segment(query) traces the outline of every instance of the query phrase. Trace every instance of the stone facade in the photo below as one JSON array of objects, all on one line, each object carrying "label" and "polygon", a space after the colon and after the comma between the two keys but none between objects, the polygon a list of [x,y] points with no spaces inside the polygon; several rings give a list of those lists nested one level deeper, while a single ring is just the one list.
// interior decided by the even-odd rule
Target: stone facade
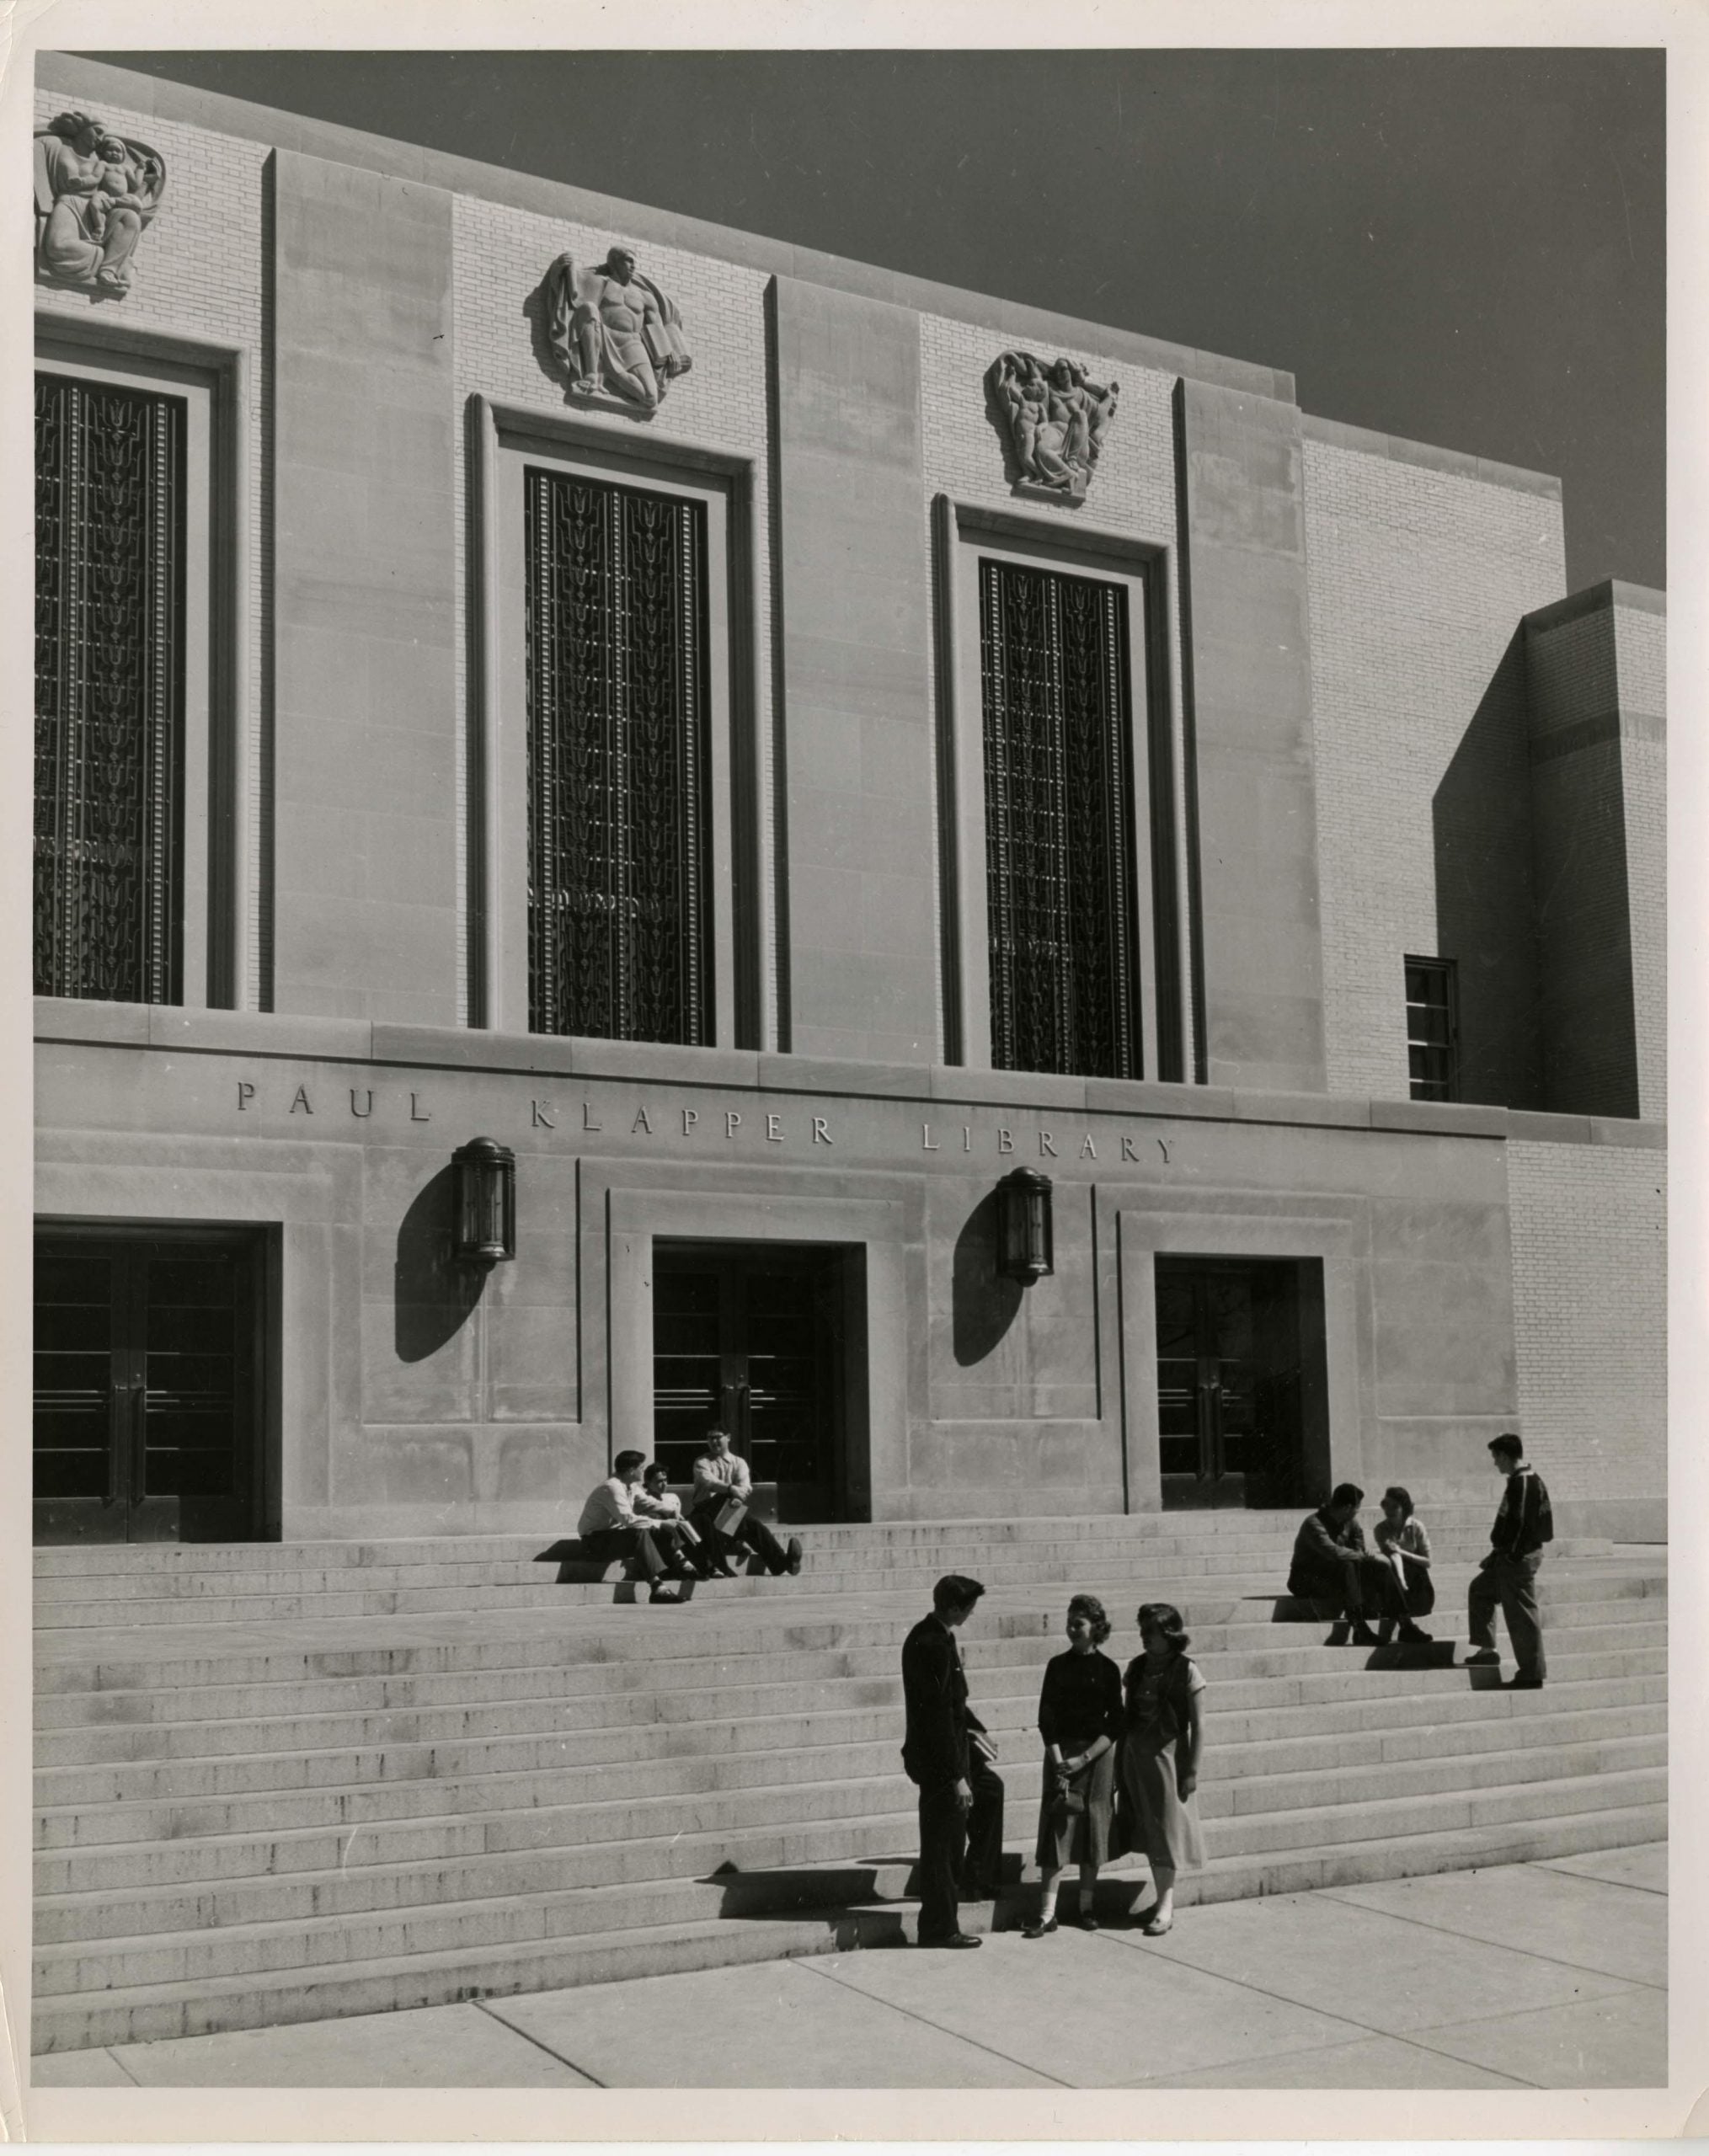
[{"label": "stone facade", "polygon": [[[215,720],[245,741],[238,1009],[196,1011],[45,1000],[38,1005],[41,1220],[243,1225],[264,1253],[264,1534],[355,1536],[558,1527],[621,1445],[651,1445],[658,1246],[818,1249],[842,1266],[842,1508],[877,1520],[1154,1509],[1163,1498],[1156,1282],[1176,1260],[1290,1271],[1301,1331],[1299,1497],[1331,1476],[1481,1491],[1487,1438],[1519,1420],[1575,1498],[1627,1498],[1661,1491],[1660,1246],[1649,1203],[1662,1179],[1661,616],[1650,594],[1566,602],[1557,483],[1304,417],[1288,375],[929,285],[60,58],[43,62],[43,111],[77,101],[163,150],[174,185],[119,306],[41,292],[44,339],[72,329],[85,355],[150,336],[244,355],[241,693]],[[717,1028],[705,1048],[529,1035],[515,1016],[519,864],[505,852],[520,600],[496,510],[522,456],[698,488],[713,506],[721,569]],[[965,686],[965,567],[980,548],[1124,582],[1131,609],[1146,1076],[1129,1081],[990,1069],[976,696]],[[574,398],[542,360],[540,282],[560,253],[591,265],[619,242],[680,307],[694,362],[652,414]],[[1015,485],[984,377],[1012,350],[1065,355],[1121,398],[1084,495]],[[478,1281],[446,1263],[448,1156],[478,1130],[517,1150],[518,1252]],[[1403,957],[1458,959],[1464,1082],[1458,1102],[1408,1100]],[[1055,1273],[1025,1290],[996,1273],[995,1185],[1022,1163],[1054,1177]],[[1567,909],[1551,899],[1567,777],[1600,818],[1594,870]]]}]

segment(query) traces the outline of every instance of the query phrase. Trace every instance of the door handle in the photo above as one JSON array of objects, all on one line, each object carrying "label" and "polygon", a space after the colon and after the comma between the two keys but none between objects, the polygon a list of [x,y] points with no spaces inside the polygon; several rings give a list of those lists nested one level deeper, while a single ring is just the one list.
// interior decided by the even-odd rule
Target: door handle
[{"label": "door handle", "polygon": [[145,1380],[138,1379],[131,1384],[131,1402],[130,1445],[130,1502],[134,1505],[145,1496],[146,1422],[147,1387]]}]

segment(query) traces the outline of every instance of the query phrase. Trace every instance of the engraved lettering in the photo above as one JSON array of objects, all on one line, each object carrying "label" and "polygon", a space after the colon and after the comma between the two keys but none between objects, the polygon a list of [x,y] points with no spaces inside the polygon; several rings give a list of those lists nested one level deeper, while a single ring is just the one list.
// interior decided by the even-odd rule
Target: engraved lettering
[{"label": "engraved lettering", "polygon": [[931,1138],[929,1123],[922,1123],[922,1150],[928,1151],[941,1150],[941,1145],[933,1143]]},{"label": "engraved lettering", "polygon": [[1000,1154],[1013,1153],[1015,1148],[1014,1140],[1010,1131],[1004,1128],[1000,1128],[997,1134],[998,1149]]},{"label": "engraved lettering", "polygon": [[1056,1151],[1051,1134],[1041,1130],[1038,1134],[1041,1156],[1056,1157]]},{"label": "engraved lettering", "polygon": [[682,1134],[686,1137],[691,1134],[693,1127],[698,1119],[698,1112],[685,1107],[681,1111]]},{"label": "engraved lettering", "polygon": [[240,1112],[246,1110],[249,1101],[254,1097],[256,1088],[253,1082],[239,1081],[238,1084],[238,1107]]},{"label": "engraved lettering", "polygon": [[733,1139],[742,1121],[742,1116],[739,1112],[725,1111],[726,1134],[727,1139]]},{"label": "engraved lettering", "polygon": [[648,1112],[644,1103],[638,1109],[636,1118],[632,1126],[632,1134],[641,1130],[649,1135],[653,1134],[653,1129]]},{"label": "engraved lettering", "polygon": [[362,1089],[366,1095],[366,1106],[362,1107],[357,1107],[357,1097],[358,1089],[353,1087],[350,1089],[350,1109],[353,1117],[364,1119],[371,1115],[373,1111],[373,1089]]},{"label": "engraved lettering", "polygon": [[312,1114],[313,1111],[304,1086],[300,1084],[291,1102],[289,1113],[297,1113],[300,1106],[302,1112]]},{"label": "engraved lettering", "polygon": [[1136,1162],[1138,1156],[1134,1149],[1134,1142],[1130,1136],[1124,1134],[1121,1136],[1121,1157],[1124,1161]]},{"label": "engraved lettering", "polygon": [[410,1111],[410,1121],[425,1123],[431,1120],[430,1113],[419,1110],[418,1096],[413,1090],[410,1096],[411,1107]]},{"label": "engraved lettering", "polygon": [[1168,1164],[1170,1158],[1169,1146],[1167,1142],[1159,1137],[1156,1141],[1162,1154],[1165,1165]]},{"label": "engraved lettering", "polygon": [[814,1116],[813,1120],[813,1143],[823,1144],[828,1146],[834,1143],[828,1129],[828,1123],[826,1118]]},{"label": "engraved lettering", "polygon": [[1082,1160],[1090,1159],[1096,1160],[1097,1156],[1092,1136],[1088,1133],[1084,1139],[1079,1157]]},{"label": "engraved lettering", "polygon": [[767,1142],[782,1144],[783,1140],[779,1115],[768,1113],[766,1118],[766,1138]]},{"label": "engraved lettering", "polygon": [[533,1098],[531,1102],[532,1127],[553,1129],[557,1127],[553,1117],[548,1112],[550,1104]]},{"label": "engraved lettering", "polygon": [[964,1152],[971,1152],[971,1134],[970,1126],[962,1125],[963,1149]]},{"label": "engraved lettering", "polygon": [[589,1113],[589,1105],[585,1100],[582,1103],[582,1127],[585,1131],[598,1132],[603,1128],[601,1124],[591,1120]]}]

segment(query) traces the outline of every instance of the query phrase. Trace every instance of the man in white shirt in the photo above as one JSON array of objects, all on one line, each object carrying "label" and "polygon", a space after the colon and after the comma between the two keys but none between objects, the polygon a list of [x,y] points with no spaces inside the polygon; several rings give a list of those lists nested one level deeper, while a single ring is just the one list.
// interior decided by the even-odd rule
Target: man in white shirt
[{"label": "man in white shirt", "polygon": [[612,1476],[595,1487],[584,1506],[577,1531],[585,1551],[598,1562],[621,1557],[655,1587],[661,1578],[682,1579],[692,1576],[682,1559],[680,1534],[675,1523],[661,1518],[643,1519],[635,1511],[633,1493],[646,1462],[644,1453],[628,1449],[617,1454]]},{"label": "man in white shirt", "polygon": [[[800,1540],[792,1535],[786,1549],[751,1510],[752,1490],[748,1464],[731,1449],[728,1433],[715,1427],[708,1432],[706,1452],[693,1463],[694,1485],[689,1520],[702,1539],[710,1556],[721,1563],[727,1575],[732,1572],[731,1552],[739,1545],[759,1556],[772,1576],[799,1573],[804,1558]],[[717,1526],[717,1516],[733,1498],[748,1508],[740,1524],[725,1532]]]}]

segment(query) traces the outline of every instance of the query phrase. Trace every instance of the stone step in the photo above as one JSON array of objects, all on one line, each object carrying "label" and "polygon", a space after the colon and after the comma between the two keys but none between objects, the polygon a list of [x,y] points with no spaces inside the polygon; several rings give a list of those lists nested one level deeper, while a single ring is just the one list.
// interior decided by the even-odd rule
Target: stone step
[{"label": "stone step", "polygon": [[[1204,1785],[1236,1781],[1247,1772],[1274,1775],[1333,1767],[1338,1771],[1381,1763],[1444,1760],[1460,1756],[1660,1736],[1665,1728],[1665,1700],[1648,1705],[1557,1705],[1557,1711],[1541,1712],[1541,1694],[1513,1694],[1516,1705],[1537,1706],[1537,1712],[1384,1732],[1351,1729],[1338,1735],[1303,1733],[1247,1744],[1225,1744],[1210,1720],[1204,1763]],[[36,1908],[38,1944],[199,1927],[211,1920],[204,1890],[173,1886],[46,1897]],[[221,1892],[222,1923],[291,1919],[396,1903],[400,1888],[380,1866],[229,1883]],[[432,1902],[461,1897],[460,1877],[483,1864],[479,1859],[418,1874],[414,1898]],[[1575,1694],[1598,1689],[1573,1686]]]},{"label": "stone step", "polygon": [[[830,1607],[782,1593],[769,1606],[718,1601],[716,1588],[685,1609],[575,1609],[550,1606],[540,1611],[331,1622],[284,1627],[174,1628],[141,1643],[129,1626],[80,1634],[76,1628],[37,1635],[37,1696],[72,1691],[202,1687],[222,1681],[260,1684],[296,1675],[371,1673],[411,1665],[490,1668],[527,1657],[622,1660],[753,1652],[795,1654],[816,1646],[902,1641],[920,1612],[916,1598],[865,1593]],[[1212,1622],[1274,1622],[1281,1598],[1273,1580],[1251,1576],[1145,1585],[1182,1606],[1191,1629]],[[966,1642],[970,1667],[991,1638],[1059,1633],[1069,1587],[1062,1582],[996,1591],[981,1608],[979,1630]],[[1555,1574],[1544,1592],[1551,1611],[1583,1601],[1642,1599],[1665,1595],[1665,1575],[1594,1567]],[[1446,1567],[1439,1582],[1439,1608],[1462,1614],[1471,1570]],[[1133,1582],[1088,1583],[1117,1612],[1138,1594]]]},{"label": "stone step", "polygon": [[[1278,1772],[1284,1760],[1254,1761],[1242,1775],[1207,1776],[1199,1796],[1211,1849],[1268,1848],[1259,1822],[1264,1814],[1284,1814],[1292,1838],[1302,1817],[1349,1818],[1368,1805],[1445,1796],[1472,1801],[1485,1790],[1633,1774],[1665,1764],[1665,1737],[1660,1732],[1566,1741],[1455,1755],[1439,1752],[1370,1767],[1320,1761]],[[87,1945],[100,1954],[120,1954],[127,1940],[158,1938],[163,1930],[198,1934],[204,1897],[180,1888],[152,1892],[138,1888],[129,1892],[72,1894],[43,1902],[38,1945]],[[334,1876],[254,1881],[222,1893],[216,1938],[246,1921],[293,1927],[400,1904],[395,1882],[374,1867],[345,1865]],[[405,1907],[435,1907],[479,1898],[480,1859],[416,1870],[414,1889],[401,1897]],[[553,1862],[553,1886],[607,1883],[570,1823],[568,1863]],[[1036,1762],[1007,1769],[1012,1801],[1023,1814],[1036,1806],[1040,1778]],[[775,1815],[757,1822],[761,1835],[789,1812],[789,1785],[772,1785],[763,1794],[784,1800],[756,1806]],[[659,1840],[678,1813],[652,1799],[651,1839]],[[893,1773],[882,1812],[899,1809],[907,1801],[907,1785]],[[107,1982],[124,1983],[166,1980],[158,1969],[109,1974]],[[85,1988],[87,1970],[45,1981],[50,1988]],[[824,1763],[849,1779],[843,1763],[833,1757]],[[60,1919],[54,1940],[45,1926]],[[532,1885],[540,1885],[536,1851]],[[742,1869],[754,1869],[745,1851]]]},{"label": "stone step", "polygon": [[[81,1544],[40,1546],[32,1553],[36,1577],[124,1572],[248,1571],[281,1552],[306,1565],[354,1567],[393,1564],[526,1562],[570,1527],[542,1525],[526,1534],[189,1544]],[[1045,1535],[1059,1540],[1129,1538],[1142,1541],[1161,1535],[1214,1542],[1236,1533],[1291,1545],[1305,1508],[1188,1510],[1119,1514],[1015,1516],[889,1523],[806,1522],[777,1529],[812,1538],[818,1546],[867,1552],[910,1545],[929,1554],[949,1544],[991,1548],[1029,1542]],[[1493,1492],[1488,1502],[1434,1506],[1423,1515],[1431,1533],[1476,1534],[1486,1542],[1497,1499]],[[1373,1502],[1365,1510],[1368,1534],[1377,1513]]]},{"label": "stone step", "polygon": [[[511,1584],[478,1581],[441,1585],[371,1582],[361,1573],[349,1585],[328,1574],[324,1587],[285,1574],[263,1574],[227,1593],[206,1582],[168,1594],[82,1594],[63,1582],[38,1589],[37,1626],[45,1631],[114,1625],[176,1626],[248,1623],[290,1624],[305,1620],[605,1605],[629,1590],[615,1563],[602,1579],[559,1583],[551,1566],[538,1566],[536,1579]],[[1108,1580],[1122,1598],[1149,1592],[1143,1567],[1190,1563],[1200,1581],[1246,1575],[1260,1552],[1242,1545],[1204,1551],[1125,1550],[1098,1543],[1087,1545],[1033,1550],[995,1565],[975,1551],[938,1551],[916,1565],[880,1566],[861,1561],[834,1569],[820,1558],[786,1583],[756,1570],[734,1579],[697,1583],[697,1596],[729,1602],[751,1596],[795,1598],[881,1592],[908,1594],[923,1603],[943,1571],[975,1568],[988,1588],[1065,1584],[1074,1592],[1090,1577]],[[1469,1564],[1479,1552],[1471,1547],[1442,1552],[1442,1562]],[[1270,1574],[1279,1593],[1287,1569],[1285,1550],[1275,1556]]]},{"label": "stone step", "polygon": [[[730,1799],[766,1822],[788,1807],[788,1792],[798,1785],[901,1780],[895,1726],[874,1736],[783,1750],[748,1750],[523,1769],[478,1768],[457,1778],[370,1780],[302,1788],[260,1783],[233,1794],[212,1790],[48,1807],[41,1813],[39,1847],[52,1849],[253,1833],[264,1825],[285,1830],[335,1825],[363,1830],[414,1820],[451,1820],[529,1810],[558,1812],[565,1835],[603,1840],[646,1827],[656,1838],[678,1833],[708,1801]],[[1315,1763],[1273,1777],[1262,1758],[1249,1758],[1239,1778],[1207,1773],[1201,1803],[1205,1817],[1398,1791],[1479,1784],[1493,1776],[1504,1755],[1448,1753],[1437,1760],[1415,1753],[1394,1761],[1357,1767],[1342,1764],[1328,1744]],[[1018,1795],[1035,1790],[1040,1769],[1032,1741],[1017,1729],[1004,1776]],[[1625,1748],[1621,1763],[1637,1766],[1662,1756],[1665,1739],[1658,1736],[1612,1736],[1585,1748]],[[1592,1762],[1568,1767],[1559,1746],[1529,1748],[1525,1774],[1592,1771]]]},{"label": "stone step", "polygon": [[[179,1759],[216,1759],[258,1752],[304,1753],[382,1745],[397,1748],[439,1747],[525,1738],[646,1742],[668,1747],[772,1720],[869,1710],[895,1715],[902,1700],[900,1673],[886,1677],[825,1678],[808,1684],[745,1684],[726,1678],[713,1687],[566,1696],[555,1689],[499,1702],[462,1690],[441,1704],[375,1702],[372,1679],[350,1680],[361,1693],[360,1703],[298,1714],[240,1712],[224,1718],[63,1721],[36,1731],[34,1755],[38,1771]],[[1012,1697],[1030,1712],[1038,1692],[1028,1663],[983,1670],[980,1711],[995,1727],[999,1700]],[[153,1699],[144,1694],[72,1695],[93,1703]],[[253,1698],[239,1691],[227,1704],[253,1710]],[[1206,1711],[1220,1721],[1230,1713],[1212,1700]]]},{"label": "stone step", "polygon": [[[290,1789],[259,1788],[245,1796],[189,1791],[183,1796],[120,1800],[96,1794],[102,1781],[150,1775],[150,1766],[53,1769],[51,1788],[66,1792],[56,1801],[45,1802],[39,1817],[40,1846],[57,1847],[114,1839],[240,1831],[237,1813],[276,1799],[279,1820],[305,1826],[336,1815],[351,1824],[376,1816],[385,1790],[393,1790],[398,1815],[422,1801],[422,1785],[415,1782],[382,1783],[377,1780],[377,1754],[352,1754],[367,1770],[353,1776],[349,1785]],[[1333,1672],[1349,1650],[1305,1645],[1270,1650],[1205,1653],[1200,1662],[1209,1684]],[[1665,1648],[1664,1627],[1627,1624],[1603,1629],[1587,1627],[1568,1635],[1573,1655],[1650,1651],[1658,1658]],[[187,1762],[181,1766],[185,1778],[218,1782],[222,1771],[219,1762]],[[458,1790],[487,1777],[440,1780],[434,1786]],[[170,1764],[163,1771],[168,1782],[179,1769]],[[138,1824],[126,1823],[133,1812]]]},{"label": "stone step", "polygon": [[[856,1705],[898,1699],[900,1678],[894,1648],[793,1656],[785,1662],[707,1665],[695,1659],[642,1667],[670,1683],[638,1684],[636,1664],[526,1665],[483,1673],[474,1681],[465,1670],[316,1681],[270,1688],[280,1695],[267,1721],[282,1720],[291,1710],[336,1712],[353,1697],[399,1710],[450,1706],[550,1708],[579,1714],[586,1725],[698,1721],[714,1710],[734,1716],[812,1706],[830,1699]],[[1215,1684],[1212,1711],[1320,1710],[1338,1705],[1461,1700],[1470,1690],[1494,1700],[1519,1697],[1503,1690],[1498,1669],[1466,1671],[1391,1652],[1345,1648],[1308,1650],[1306,1673],[1236,1676],[1225,1668]],[[1664,1663],[1665,1625],[1623,1623],[1608,1627],[1562,1626],[1555,1636],[1551,1683],[1612,1678],[1628,1683],[1660,1673]],[[985,1698],[1036,1686],[1047,1656],[1047,1641],[988,1641],[983,1656],[969,1661],[975,1697]],[[248,1710],[241,1720],[254,1722],[259,1704],[248,1687],[225,1687],[206,1700],[177,1690],[153,1704],[174,1708],[185,1729],[194,1731],[195,1705]],[[72,1694],[96,1713],[106,1700],[126,1710],[147,1694]],[[790,1677],[761,1685],[750,1681],[765,1668],[788,1667]],[[124,1735],[162,1726],[123,1720],[113,1726]]]},{"label": "stone step", "polygon": [[[185,1981],[37,2000],[33,2047],[40,2053],[426,2005],[861,1946],[900,1944],[912,1931],[913,1908],[903,1901],[800,1917],[734,1922],[719,1918],[538,1940],[527,1945],[404,1956],[328,1970],[274,1972],[209,1986]],[[1521,1817],[1428,1833],[1367,1838],[1355,1844],[1306,1844],[1278,1859],[1214,1858],[1204,1873],[1179,1884],[1180,1904],[1409,1876],[1461,1866],[1523,1861],[1660,1838],[1665,1834],[1665,1806],[1653,1801],[1610,1804],[1563,1817]],[[914,1821],[905,1813],[874,1824],[900,1849],[910,1845]],[[1131,1903],[1139,1885],[1112,1880],[1106,1892]],[[976,1924],[984,1913],[970,1905],[966,1914]]]},{"label": "stone step", "polygon": [[[779,1744],[811,1745],[819,1729],[864,1713],[876,1733],[895,1726],[901,1707],[901,1677],[863,1708],[835,1708],[822,1701],[795,1715],[735,1711],[718,1690],[693,1700],[702,1714],[674,1722],[604,1717],[600,1701],[544,1701],[534,1710],[510,1710],[516,1729],[442,1727],[441,1733],[421,1733],[419,1714],[357,1718],[359,1736],[342,1736],[339,1716],[152,1725],[56,1733],[36,1738],[36,1802],[44,1806],[154,1801],[167,1796],[220,1796],[252,1790],[298,1790],[348,1783],[386,1783],[547,1766],[561,1760],[639,1759],[740,1748],[777,1748],[761,1741],[767,1729],[780,1729]],[[983,1689],[980,1714],[992,1729],[1031,1729],[1038,1689],[1027,1672],[1003,1671],[1008,1690]],[[505,1710],[464,1710],[490,1720]],[[156,1740],[154,1751],[138,1749],[138,1737]]]},{"label": "stone step", "polygon": [[[232,1923],[174,1936],[118,1937],[45,1949],[37,1955],[37,1986],[45,1994],[194,1980],[211,1982],[288,1967],[305,1967],[531,1940],[564,1928],[553,1919],[575,1899],[572,1889],[556,1887],[505,1899],[443,1903],[405,1914],[384,1911],[248,1924]],[[1273,1791],[1261,1777],[1236,1787],[1240,1796],[1269,1797],[1264,1809],[1285,1819],[1290,1838],[1310,1828],[1311,1817],[1340,1824],[1348,1839],[1364,1806],[1399,1802],[1415,1808],[1444,1794],[1445,1771],[1463,1763],[1436,1762],[1379,1774],[1278,1777]],[[1499,1754],[1476,1762],[1476,1774],[1445,1790],[1475,1810],[1484,1792],[1495,1792],[1509,1806],[1536,1796],[1528,1785],[1551,1780],[1549,1763],[1528,1754]],[[1643,1744],[1568,1748],[1559,1757],[1554,1784],[1577,1789],[1597,1775],[1611,1782],[1658,1764],[1662,1742],[1652,1739],[1645,1758]],[[1207,1845],[1230,1854],[1272,1854],[1274,1846],[1248,1813],[1218,1814],[1204,1790]],[[616,1929],[643,1922],[619,1899],[606,1904]],[[1409,1773],[1414,1786],[1401,1787]]]},{"label": "stone step", "polygon": [[[71,1600],[130,1600],[133,1598],[201,1598],[417,1587],[524,1587],[554,1578],[554,1561],[542,1557],[561,1538],[548,1535],[524,1550],[415,1552],[409,1544],[379,1544],[358,1564],[299,1544],[254,1544],[242,1566],[195,1562],[198,1544],[168,1547],[160,1563],[101,1567],[38,1567],[34,1588],[39,1609]],[[894,1571],[935,1576],[956,1565],[1001,1566],[1049,1554],[1076,1569],[1094,1552],[1122,1559],[1219,1559],[1236,1552],[1273,1563],[1293,1549],[1293,1521],[1286,1535],[1236,1525],[1212,1535],[1186,1535],[1167,1528],[1135,1533],[1119,1521],[1087,1531],[1058,1531],[1058,1523],[1043,1519],[1030,1534],[985,1539],[952,1531],[926,1540],[850,1544],[810,1528],[802,1533],[805,1573],[854,1572],[868,1577]],[[1490,1544],[1486,1524],[1445,1529],[1430,1540],[1444,1556],[1475,1561]],[[1576,1557],[1612,1546],[1563,1541],[1555,1550]]]},{"label": "stone step", "polygon": [[[146,1877],[179,1880],[323,1865],[332,1837],[339,1865],[467,1854],[470,1848],[558,1848],[644,1838],[660,1842],[715,1826],[734,1834],[802,1817],[862,1817],[885,1808],[904,1791],[894,1732],[880,1742],[802,1753],[755,1753],[466,1778],[193,1800],[73,1806],[45,1810],[38,1816],[38,1845],[44,1864],[66,1858],[62,1877],[40,1876],[43,1892],[115,1883],[112,1859],[128,1849]],[[1036,1793],[1040,1772],[1035,1754],[1005,1764],[1006,1777],[1018,1802]],[[1260,1776],[1227,1785],[1227,1801],[1254,1812],[1268,1800]],[[1423,1767],[1406,1760],[1360,1773],[1416,1789]],[[1487,1777],[1488,1756],[1467,1755],[1459,1778],[1468,1786]],[[1311,1803],[1334,1801],[1336,1769],[1313,1779]],[[1205,1812],[1214,1817],[1225,1801],[1219,1785],[1206,1785]],[[1525,1771],[1548,1768],[1546,1748]],[[1616,1741],[1641,1746],[1662,1741],[1642,1737]]]}]

